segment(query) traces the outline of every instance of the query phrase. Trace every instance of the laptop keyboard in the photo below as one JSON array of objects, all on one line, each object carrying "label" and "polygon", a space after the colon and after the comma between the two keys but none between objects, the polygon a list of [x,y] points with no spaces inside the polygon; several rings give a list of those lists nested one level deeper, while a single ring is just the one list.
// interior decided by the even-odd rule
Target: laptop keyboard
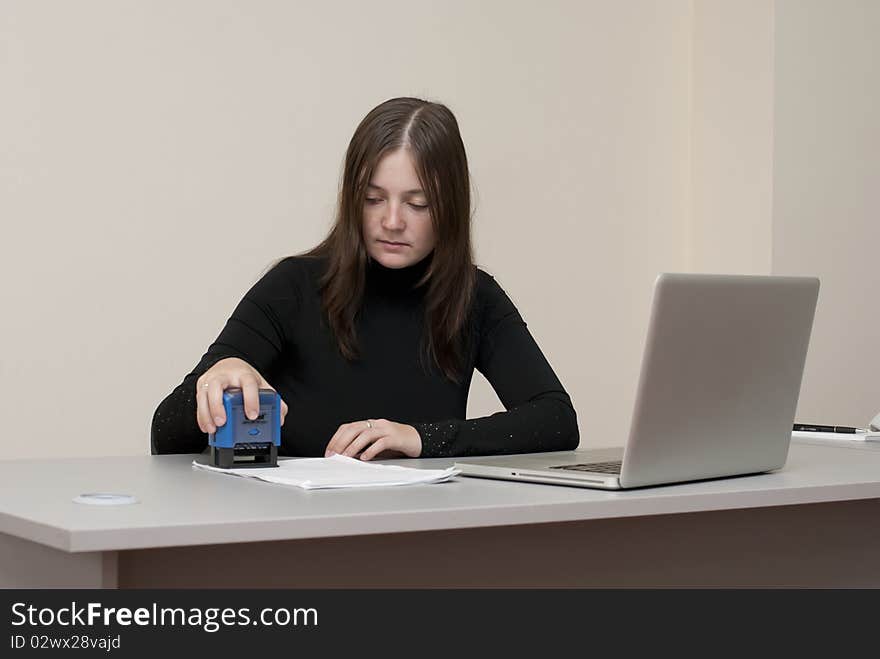
[{"label": "laptop keyboard", "polygon": [[622,461],[615,461],[592,463],[587,463],[556,466],[550,467],[550,469],[568,470],[575,471],[593,472],[613,474],[620,474]]}]

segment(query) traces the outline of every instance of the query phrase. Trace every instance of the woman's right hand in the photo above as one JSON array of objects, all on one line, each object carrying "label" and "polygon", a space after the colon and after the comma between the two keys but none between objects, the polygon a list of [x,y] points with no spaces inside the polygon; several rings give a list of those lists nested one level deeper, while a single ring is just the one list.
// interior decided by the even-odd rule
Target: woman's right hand
[{"label": "woman's right hand", "polygon": [[[219,361],[198,378],[196,383],[197,419],[200,430],[205,433],[215,433],[217,427],[224,425],[226,421],[223,400],[223,393],[227,388],[238,387],[242,390],[245,413],[249,419],[255,419],[259,413],[259,389],[268,389],[275,390],[250,364],[238,358],[227,358]],[[281,404],[281,426],[289,409],[282,399]]]}]

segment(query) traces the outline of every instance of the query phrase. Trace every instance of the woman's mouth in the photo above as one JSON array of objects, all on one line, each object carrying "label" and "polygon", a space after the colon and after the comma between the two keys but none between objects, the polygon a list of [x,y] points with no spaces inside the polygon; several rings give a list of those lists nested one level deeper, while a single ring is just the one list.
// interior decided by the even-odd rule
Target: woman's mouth
[{"label": "woman's mouth", "polygon": [[378,240],[384,249],[391,251],[398,251],[409,246],[405,243],[380,240]]}]

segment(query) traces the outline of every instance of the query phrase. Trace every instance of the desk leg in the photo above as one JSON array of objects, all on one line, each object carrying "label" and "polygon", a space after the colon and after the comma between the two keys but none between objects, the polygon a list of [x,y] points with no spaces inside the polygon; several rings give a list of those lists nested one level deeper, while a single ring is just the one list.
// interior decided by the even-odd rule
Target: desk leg
[{"label": "desk leg", "polygon": [[0,588],[116,588],[118,583],[118,559],[117,552],[90,552],[72,553],[59,550],[6,534],[0,533]]}]

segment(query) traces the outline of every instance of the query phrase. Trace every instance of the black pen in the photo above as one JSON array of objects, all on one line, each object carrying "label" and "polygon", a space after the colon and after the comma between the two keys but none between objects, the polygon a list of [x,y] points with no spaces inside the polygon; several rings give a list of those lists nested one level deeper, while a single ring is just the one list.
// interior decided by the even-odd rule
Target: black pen
[{"label": "black pen", "polygon": [[860,432],[866,432],[862,429],[853,427],[825,425],[809,424],[799,424],[795,423],[793,427],[794,431],[822,432],[833,433],[845,433],[852,434]]}]

